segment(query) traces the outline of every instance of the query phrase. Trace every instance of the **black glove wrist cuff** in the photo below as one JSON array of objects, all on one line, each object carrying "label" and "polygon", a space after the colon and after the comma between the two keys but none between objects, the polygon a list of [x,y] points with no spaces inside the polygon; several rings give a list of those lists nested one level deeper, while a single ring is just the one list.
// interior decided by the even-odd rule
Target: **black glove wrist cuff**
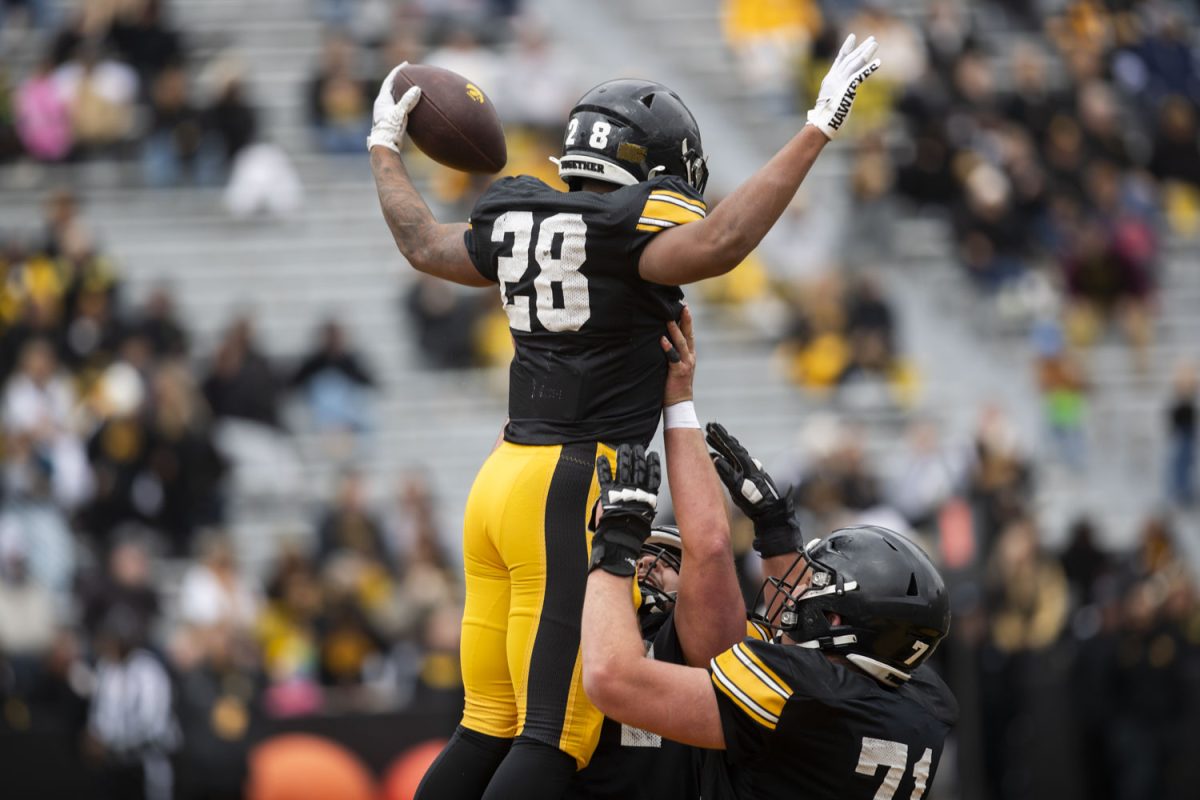
[{"label": "black glove wrist cuff", "polygon": [[633,577],[637,571],[637,564],[643,544],[650,534],[650,524],[640,517],[630,516],[612,520],[605,516],[593,537],[589,572],[598,568],[620,577]]},{"label": "black glove wrist cuff", "polygon": [[800,527],[794,518],[790,516],[782,519],[775,517],[769,520],[755,520],[753,548],[764,558],[796,553],[801,548],[803,539]]}]

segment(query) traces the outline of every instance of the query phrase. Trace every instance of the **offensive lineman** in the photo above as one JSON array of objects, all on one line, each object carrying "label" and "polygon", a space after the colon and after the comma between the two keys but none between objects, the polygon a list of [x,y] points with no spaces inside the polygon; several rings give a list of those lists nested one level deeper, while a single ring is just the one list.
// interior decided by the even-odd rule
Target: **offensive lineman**
[{"label": "offensive lineman", "polygon": [[680,318],[682,295],[678,286],[731,271],[758,244],[786,207],[822,149],[840,130],[861,83],[879,67],[873,37],[856,46],[853,34],[846,41],[825,78],[807,126],[709,215],[702,197],[708,173],[696,123],[678,96],[660,84],[630,80],[609,81],[586,93],[569,117],[558,172],[572,191],[563,194],[528,176],[497,180],[479,200],[469,223],[439,224],[412,185],[399,154],[408,114],[421,97],[417,87],[392,101],[393,69],[377,96],[368,148],[384,217],[400,250],[414,269],[472,287],[498,284],[517,350],[510,371],[509,419],[502,442],[477,475],[466,509],[463,545],[466,587],[461,656],[466,697],[462,723],[423,781],[420,800],[560,798],[574,771],[588,764],[603,718],[583,693],[578,649],[588,550],[587,513],[599,494],[592,465],[618,441],[649,442],[657,427],[666,368],[661,349],[665,324]]},{"label": "offensive lineman", "polygon": [[[628,580],[620,564],[646,533],[644,515],[656,493],[657,456],[623,444],[618,450],[616,478],[602,455],[598,464],[604,513],[595,533],[583,624],[584,681],[589,697],[613,719],[713,752],[705,758],[700,795],[707,800],[768,800],[797,797],[819,800],[920,800],[933,781],[946,736],[957,720],[957,704],[944,683],[923,663],[949,631],[949,601],[941,576],[918,547],[895,532],[875,526],[845,527],[786,556],[781,546],[763,559],[766,578],[759,596],[763,622],[777,634],[772,642],[750,637],[716,655],[705,669],[639,659],[640,645],[630,611]],[[762,467],[722,427],[709,425],[709,441],[717,451],[717,470],[736,501],[759,526],[787,505]]]}]

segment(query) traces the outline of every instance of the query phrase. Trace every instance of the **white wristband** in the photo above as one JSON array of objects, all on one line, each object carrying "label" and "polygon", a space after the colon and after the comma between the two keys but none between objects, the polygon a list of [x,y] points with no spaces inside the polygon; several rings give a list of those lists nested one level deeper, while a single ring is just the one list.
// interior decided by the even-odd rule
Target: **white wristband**
[{"label": "white wristband", "polygon": [[702,429],[696,413],[694,402],[689,400],[673,404],[664,408],[664,429],[684,428]]}]

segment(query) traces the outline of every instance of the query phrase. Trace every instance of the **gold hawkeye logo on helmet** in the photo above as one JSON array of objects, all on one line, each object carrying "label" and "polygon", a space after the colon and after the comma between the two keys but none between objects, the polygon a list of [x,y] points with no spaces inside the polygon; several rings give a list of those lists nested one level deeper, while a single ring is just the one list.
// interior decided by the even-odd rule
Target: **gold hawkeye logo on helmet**
[{"label": "gold hawkeye logo on helmet", "polygon": [[471,83],[467,83],[465,88],[467,94],[471,99],[480,104],[484,104],[486,102],[485,97],[481,90],[478,87]]}]

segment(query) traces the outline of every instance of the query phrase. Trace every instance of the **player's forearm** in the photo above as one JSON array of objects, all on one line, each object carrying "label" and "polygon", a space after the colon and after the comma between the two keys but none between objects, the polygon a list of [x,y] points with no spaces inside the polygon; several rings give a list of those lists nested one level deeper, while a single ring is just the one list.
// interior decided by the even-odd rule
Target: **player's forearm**
[{"label": "player's forearm", "polygon": [[734,268],[758,245],[789,205],[811,168],[829,140],[815,127],[807,125],[766,164],[717,205],[704,224],[712,229],[711,233],[720,244],[717,251],[720,255],[713,266],[722,273]]},{"label": "player's forearm", "polygon": [[706,671],[644,658],[644,647],[633,608],[630,581],[596,569],[589,576],[582,623],[583,683],[589,699],[607,716],[619,722],[660,734],[681,743],[712,749],[724,748],[724,741],[719,713]]},{"label": "player's forearm", "polygon": [[622,711],[631,701],[631,694],[636,686],[635,676],[629,674],[639,667],[644,655],[644,647],[633,607],[631,581],[596,568],[588,577],[581,631],[581,646],[583,662],[583,683],[589,698],[606,714]]},{"label": "player's forearm", "polygon": [[734,568],[723,488],[710,459],[701,430],[692,428],[673,428],[664,432],[671,495],[684,549],[676,614],[677,628],[688,664],[702,667],[714,656],[741,640],[745,631],[744,607]]},{"label": "player's forearm", "polygon": [[676,518],[689,556],[694,554],[702,558],[723,557],[730,555],[729,525],[724,502],[723,488],[714,468],[701,430],[696,428],[672,428],[664,431],[668,478]]},{"label": "player's forearm", "polygon": [[434,265],[446,260],[447,254],[441,252],[443,239],[441,227],[412,182],[400,156],[385,148],[373,147],[370,153],[370,161],[384,218],[400,251],[416,270],[437,275]]}]

